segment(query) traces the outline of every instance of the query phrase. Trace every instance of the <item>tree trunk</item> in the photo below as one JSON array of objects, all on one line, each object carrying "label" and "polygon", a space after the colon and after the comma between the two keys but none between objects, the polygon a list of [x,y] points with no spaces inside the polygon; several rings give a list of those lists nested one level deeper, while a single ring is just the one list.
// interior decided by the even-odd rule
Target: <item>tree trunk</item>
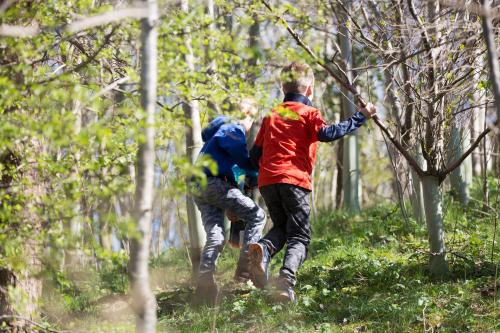
[{"label": "tree trunk", "polygon": [[[200,213],[196,206],[192,197],[187,195],[186,199],[188,222],[190,245],[190,252],[193,275],[194,279],[198,271],[198,267],[200,262],[201,252],[205,242],[205,233],[203,227]],[[202,146],[200,118],[199,113],[199,103],[193,99],[184,103],[183,107],[187,124],[186,125],[186,153],[191,163],[195,163],[197,157]],[[190,71],[194,72],[195,70],[191,41],[189,30],[185,38],[185,45],[187,52],[185,55],[185,61]],[[188,13],[189,9],[188,0],[182,0],[181,5],[182,10]]]},{"label": "tree trunk", "polygon": [[446,259],[446,255],[444,235],[442,204],[442,195],[438,177],[433,176],[425,176],[421,178],[422,183],[426,218],[430,246],[429,265],[430,274],[439,277],[444,277],[449,274],[449,271]]},{"label": "tree trunk", "polygon": [[130,275],[132,290],[132,307],[136,315],[136,332],[143,333],[155,332],[156,320],[156,301],[149,284],[149,271],[148,266],[150,250],[152,214],[152,207],[154,191],[154,163],[155,159],[154,140],[154,117],[156,101],[157,75],[157,29],[155,25],[158,18],[158,12],[156,0],[147,0],[149,14],[147,19],[141,19],[142,41],[141,59],[142,63],[141,72],[141,105],[146,114],[146,121],[140,132],[143,136],[140,140],[137,156],[137,178],[135,196],[134,218],[136,222],[137,234],[130,240]]},{"label": "tree trunk", "polygon": [[[82,250],[82,241],[81,237],[83,228],[82,215],[82,205],[81,203],[83,199],[79,199],[74,202],[73,210],[74,214],[69,224],[64,227],[69,228],[68,233],[72,238],[71,247],[64,250],[64,260],[63,264],[66,270],[76,272],[82,269],[85,255]],[[74,134],[76,136],[80,134],[82,126],[87,126],[84,122],[84,118],[81,107],[81,103],[77,98],[73,103],[73,112],[75,116]],[[75,162],[72,167],[71,174],[72,172],[71,178],[79,178],[80,176],[78,167],[80,162],[81,154],[78,150],[74,156]]]},{"label": "tree trunk", "polygon": [[[498,60],[497,47],[498,43],[495,38],[491,16],[483,16],[483,35],[487,46],[488,62],[490,74],[490,78],[492,82],[492,87],[496,106],[497,120],[495,125],[496,127],[495,143],[496,149],[496,153],[500,155],[500,82],[500,65]],[[486,12],[491,13],[491,0],[482,0]],[[495,165],[496,170],[495,171],[500,173],[500,166]],[[496,156],[497,162],[499,157]]]},{"label": "tree trunk", "polygon": [[[359,160],[358,137],[357,132],[343,137],[343,186],[344,200],[343,204],[345,209],[352,213],[359,213],[360,209],[359,198]],[[346,24],[340,25],[340,46],[345,65],[344,69],[348,77],[350,83],[353,79],[352,71],[353,63],[352,44],[349,36],[349,32],[347,26],[348,22],[348,18],[344,16]],[[342,105],[344,109],[344,113],[346,117],[352,116],[356,111],[354,97],[352,93],[343,88]],[[351,9],[351,0],[345,2],[346,8]]]},{"label": "tree trunk", "polygon": [[[450,175],[450,182],[453,196],[459,200],[463,205],[467,205],[470,198],[470,187],[472,180],[472,165],[470,157],[469,157],[463,161],[460,166],[455,169]],[[451,130],[451,134],[450,145],[448,149],[449,156],[448,161],[455,161],[469,148],[464,146],[470,141],[469,131],[459,128],[454,120]]]},{"label": "tree trunk", "polygon": [[[421,180],[416,171],[412,168],[410,168],[411,190],[410,196],[412,205],[413,216],[419,224],[424,224],[426,220],[425,213],[423,192]],[[416,146],[416,153],[415,157],[418,164],[422,167],[425,165],[425,161],[422,155],[420,146],[418,143]]]},{"label": "tree trunk", "polygon": [[336,166],[337,174],[335,194],[335,205],[336,209],[340,209],[342,207],[343,203],[343,168],[344,170],[343,161],[343,150],[344,146],[343,142],[344,140],[343,138],[339,140],[337,152],[337,161]]},{"label": "tree trunk", "polygon": [[[20,151],[31,152],[24,162],[26,169],[19,168],[21,161],[14,153],[9,152],[0,158],[5,171],[13,168],[17,169],[16,173],[22,175],[23,187],[20,194],[26,199],[19,221],[8,221],[14,231],[20,223],[29,224],[33,235],[25,241],[22,250],[25,266],[20,270],[14,271],[8,268],[0,267],[0,315],[16,315],[28,319],[36,319],[39,315],[38,301],[42,294],[42,280],[38,277],[42,269],[40,240],[38,236],[42,230],[42,220],[37,214],[37,208],[42,205],[41,198],[47,193],[46,185],[37,167],[37,156],[43,153],[44,149],[43,143],[36,139],[31,139],[27,144],[19,147]],[[5,322],[16,331],[21,332],[28,331],[30,325],[22,319],[0,319],[0,325]],[[11,299],[9,293],[10,287],[20,292],[24,299],[18,304],[15,299]],[[7,172],[0,175],[0,183],[8,187],[13,179]]]},{"label": "tree trunk", "polygon": [[[472,140],[476,139],[484,129],[484,123],[486,107],[481,107],[475,108],[471,125],[471,132]],[[473,174],[475,176],[482,176],[482,146],[486,144],[486,140],[483,140],[478,148],[474,150],[472,154]],[[473,103],[478,104],[482,103],[485,100],[479,96],[479,94],[475,93],[474,99]]]}]

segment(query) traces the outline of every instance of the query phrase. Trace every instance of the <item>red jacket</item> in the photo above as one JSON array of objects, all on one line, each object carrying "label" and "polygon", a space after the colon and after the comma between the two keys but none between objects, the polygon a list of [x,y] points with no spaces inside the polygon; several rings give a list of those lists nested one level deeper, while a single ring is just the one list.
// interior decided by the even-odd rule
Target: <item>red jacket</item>
[{"label": "red jacket", "polygon": [[311,190],[311,175],[314,164],[318,141],[333,141],[353,131],[363,124],[366,119],[359,111],[349,119],[341,123],[328,126],[323,119],[319,110],[313,107],[307,97],[299,94],[286,94],[284,102],[277,107],[264,119],[255,141],[251,154],[254,161],[258,161],[259,168],[258,187],[280,183],[292,184],[306,189]]}]

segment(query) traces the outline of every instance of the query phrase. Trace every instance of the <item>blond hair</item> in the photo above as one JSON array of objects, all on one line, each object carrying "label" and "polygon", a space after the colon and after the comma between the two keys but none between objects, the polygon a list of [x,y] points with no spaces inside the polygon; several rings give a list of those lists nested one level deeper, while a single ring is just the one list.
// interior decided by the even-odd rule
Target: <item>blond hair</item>
[{"label": "blond hair", "polygon": [[284,93],[297,93],[304,94],[309,86],[314,86],[314,74],[311,68],[308,64],[295,61],[283,67],[280,75],[280,79],[282,87]]},{"label": "blond hair", "polygon": [[223,103],[223,109],[231,113],[236,112],[240,112],[243,116],[252,118],[256,116],[258,112],[257,103],[256,99],[252,97],[248,96],[242,96],[244,97],[239,96],[239,97],[230,98],[226,98]]}]

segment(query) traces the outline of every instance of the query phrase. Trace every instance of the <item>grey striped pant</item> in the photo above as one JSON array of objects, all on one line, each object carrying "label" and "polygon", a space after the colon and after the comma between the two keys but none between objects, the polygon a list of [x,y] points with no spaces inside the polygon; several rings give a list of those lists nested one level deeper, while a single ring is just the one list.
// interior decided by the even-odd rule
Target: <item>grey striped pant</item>
[{"label": "grey striped pant", "polygon": [[216,262],[224,245],[224,210],[230,210],[245,222],[245,228],[243,242],[243,246],[240,253],[240,260],[245,260],[247,253],[249,243],[257,242],[261,238],[266,219],[265,212],[251,199],[243,194],[240,189],[219,178],[213,177],[207,178],[207,186],[202,191],[193,197],[201,213],[203,223],[207,238],[205,245],[202,251],[199,270],[199,279],[208,279],[213,278]]}]

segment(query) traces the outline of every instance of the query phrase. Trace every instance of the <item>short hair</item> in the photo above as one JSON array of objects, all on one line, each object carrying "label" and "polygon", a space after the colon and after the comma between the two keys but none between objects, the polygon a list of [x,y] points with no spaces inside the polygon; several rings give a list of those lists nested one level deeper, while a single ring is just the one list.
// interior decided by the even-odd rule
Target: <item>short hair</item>
[{"label": "short hair", "polygon": [[243,112],[244,115],[248,117],[255,117],[257,114],[257,103],[255,99],[251,97],[244,97],[239,101],[238,105],[239,111]]},{"label": "short hair", "polygon": [[231,113],[236,112],[240,112],[246,117],[250,117],[252,118],[256,116],[258,112],[257,105],[255,98],[248,96],[240,96],[238,97],[226,98],[223,103],[223,109]]},{"label": "short hair", "polygon": [[285,66],[281,69],[280,79],[282,87],[284,93],[301,93],[301,94],[306,92],[307,87],[314,85],[314,75],[313,71],[309,65],[305,63],[295,61]]}]

